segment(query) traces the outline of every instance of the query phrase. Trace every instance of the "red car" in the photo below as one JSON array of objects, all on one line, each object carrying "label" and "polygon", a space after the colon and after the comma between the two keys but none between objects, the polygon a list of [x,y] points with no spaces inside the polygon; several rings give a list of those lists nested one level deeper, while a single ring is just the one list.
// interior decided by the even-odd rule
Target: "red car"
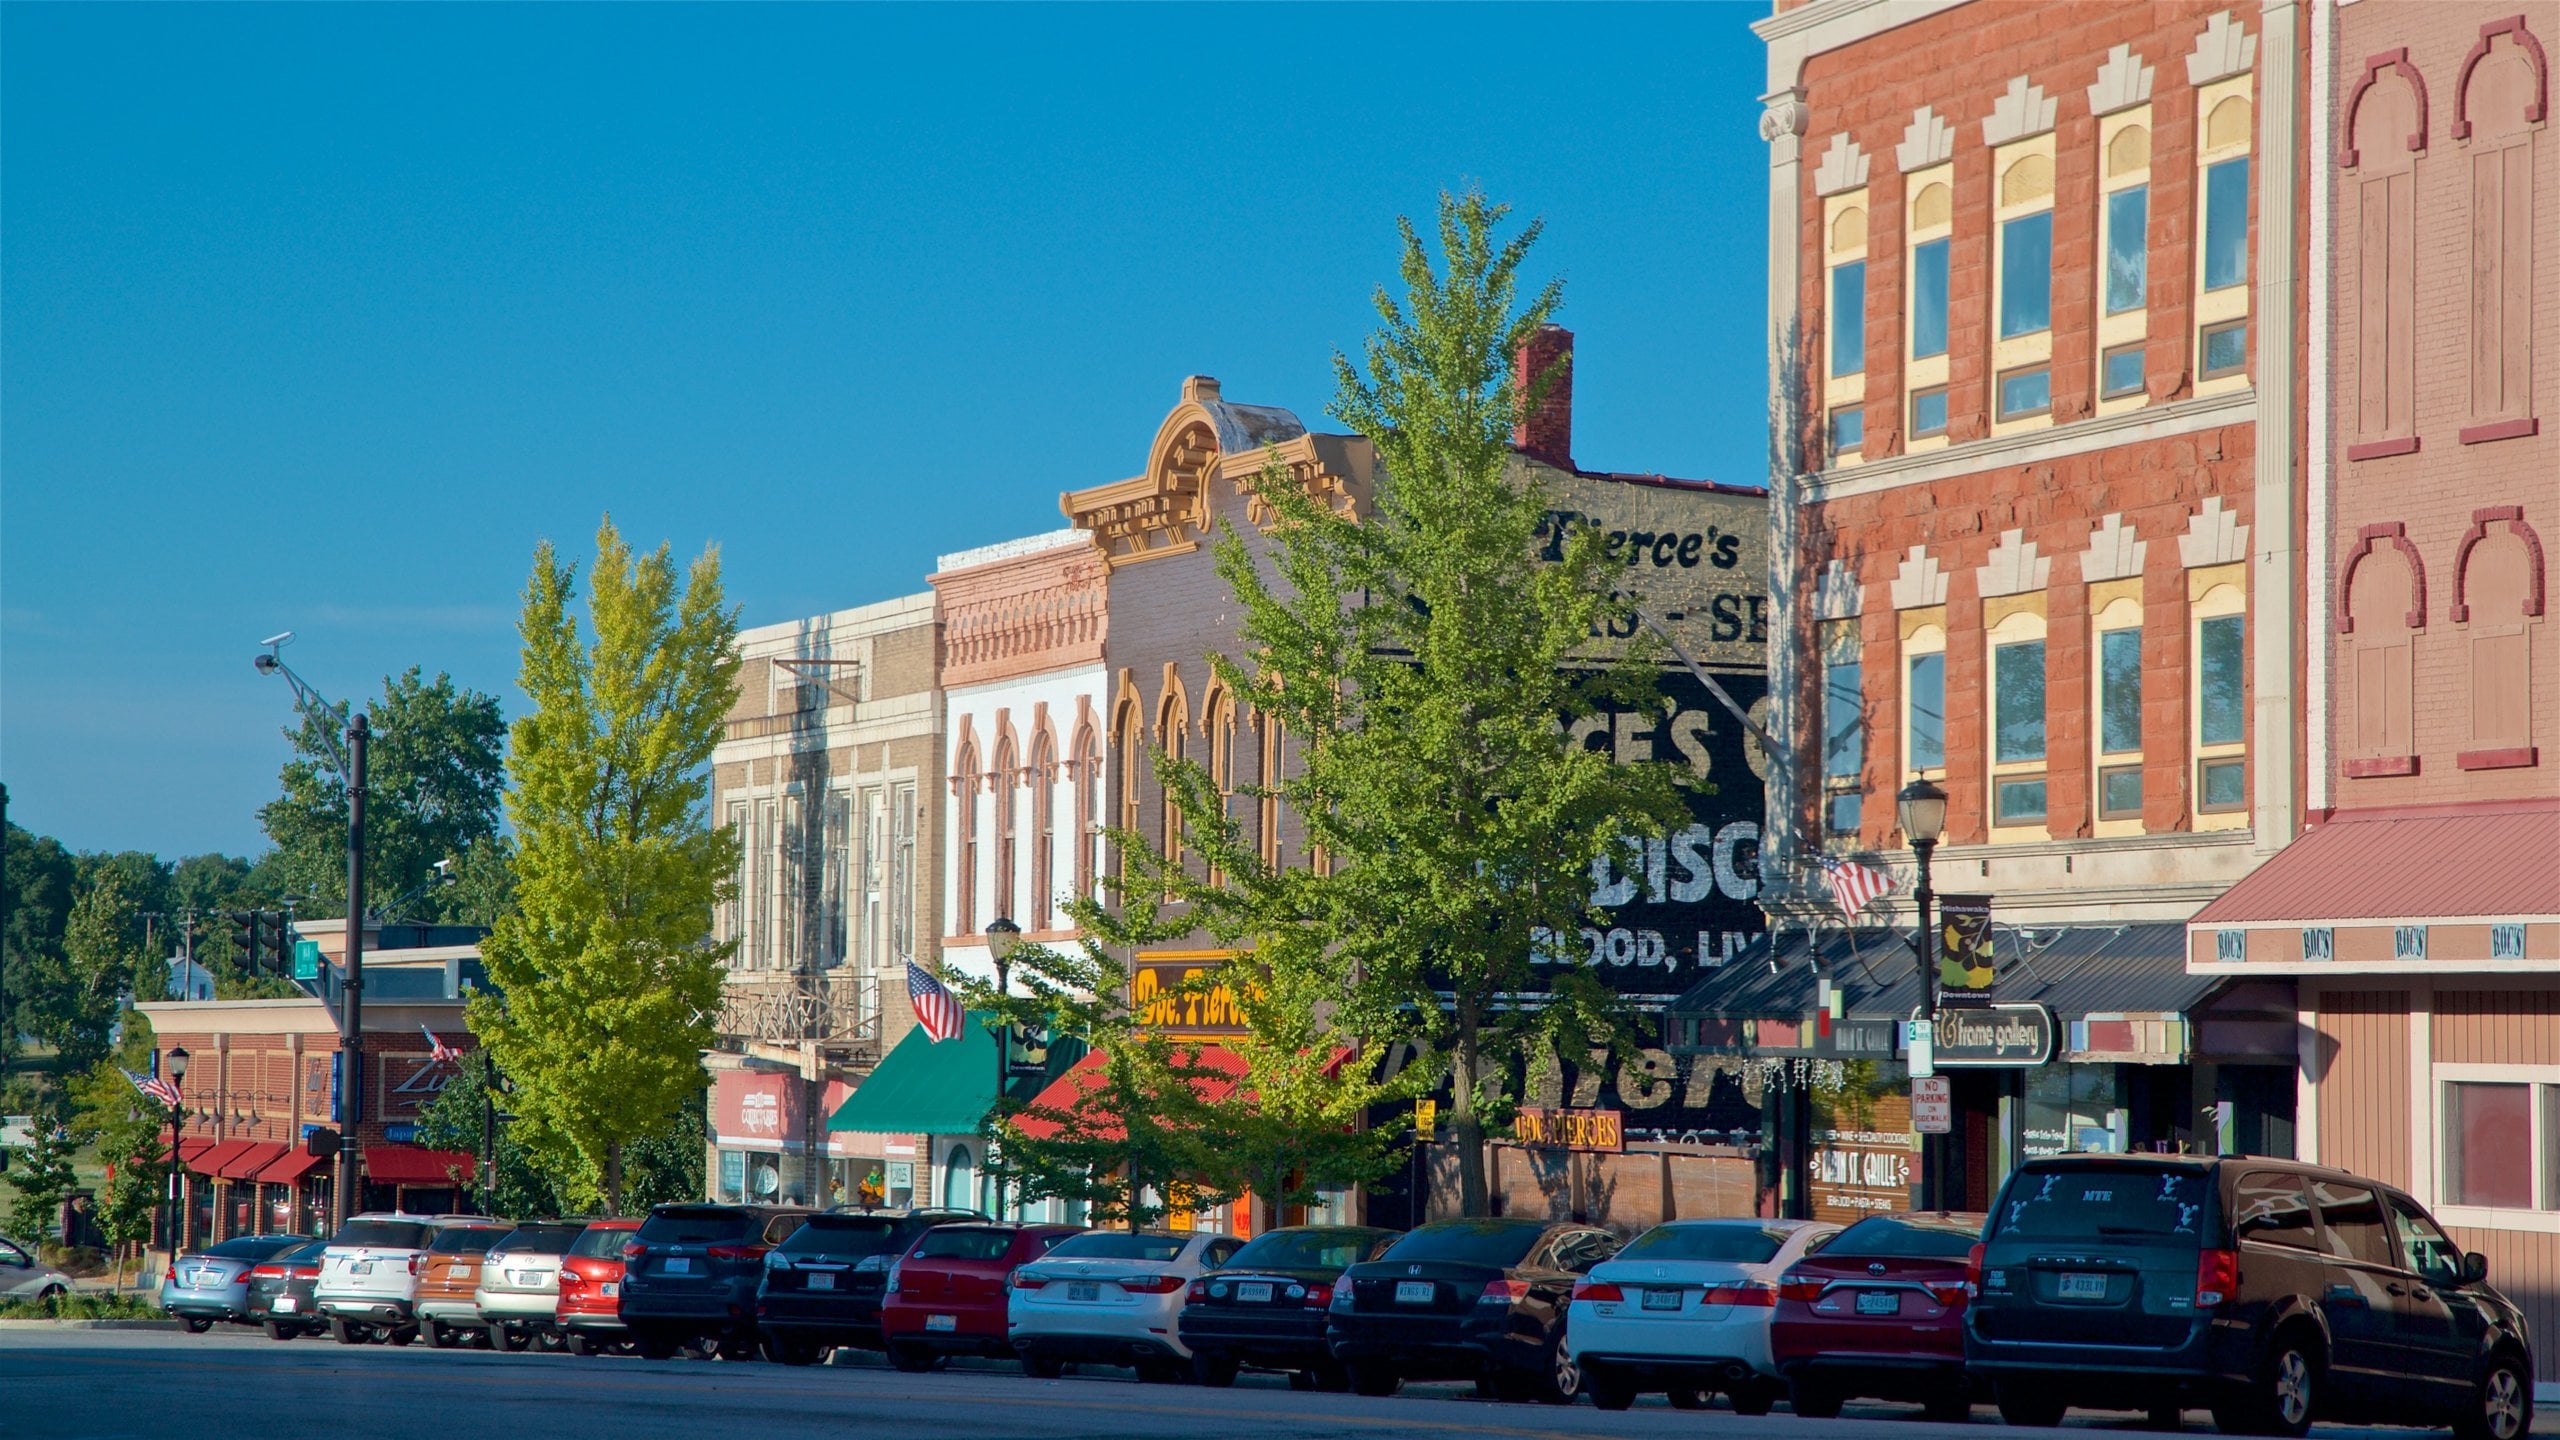
[{"label": "red car", "polygon": [[556,1321],[572,1355],[598,1355],[629,1340],[629,1334],[619,1317],[620,1285],[624,1270],[622,1247],[639,1225],[638,1219],[606,1219],[589,1223],[560,1262]]},{"label": "red car", "polygon": [[1012,1357],[1008,1326],[1009,1284],[1013,1271],[1081,1229],[1070,1225],[981,1223],[937,1226],[920,1234],[890,1271],[879,1319],[887,1356],[899,1371],[930,1371],[945,1357],[957,1354]]},{"label": "red car", "polygon": [[1847,1227],[1815,1254],[1799,1260],[1781,1275],[1771,1334],[1772,1359],[1790,1386],[1793,1410],[1800,1416],[1831,1419],[1851,1398],[1876,1398],[1921,1403],[1928,1419],[1960,1422],[1969,1417],[1974,1394],[1966,1377],[1963,1320],[1969,1290],[1969,1261],[1984,1232],[1985,1216],[1971,1213],[1915,1212],[1872,1216]]}]

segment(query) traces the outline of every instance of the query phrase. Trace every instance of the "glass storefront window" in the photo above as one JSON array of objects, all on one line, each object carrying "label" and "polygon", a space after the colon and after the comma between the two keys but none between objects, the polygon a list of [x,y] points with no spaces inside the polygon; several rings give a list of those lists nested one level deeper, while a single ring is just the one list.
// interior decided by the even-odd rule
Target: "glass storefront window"
[{"label": "glass storefront window", "polygon": [[2115,1065],[2056,1063],[2024,1071],[2020,1129],[2023,1155],[2030,1157],[2077,1152],[2120,1153],[2128,1149],[2128,1120]]},{"label": "glass storefront window", "polygon": [[2444,1086],[2444,1159],[2445,1199],[2450,1204],[2515,1209],[2534,1209],[2531,1085],[2457,1082]]},{"label": "glass storefront window", "polygon": [[719,1152],[718,1186],[717,1198],[723,1202],[740,1203],[744,1201],[745,1171],[746,1157],[744,1152],[724,1149]]}]

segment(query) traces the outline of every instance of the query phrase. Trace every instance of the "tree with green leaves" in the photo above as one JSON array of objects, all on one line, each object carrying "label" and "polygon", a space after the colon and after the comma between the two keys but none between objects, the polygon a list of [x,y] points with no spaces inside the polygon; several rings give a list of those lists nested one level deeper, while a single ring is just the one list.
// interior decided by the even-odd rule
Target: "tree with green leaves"
[{"label": "tree with green leaves", "polygon": [[167,1193],[171,1162],[171,1109],[143,1094],[124,1073],[148,1071],[156,1043],[151,1025],[140,1013],[128,1013],[116,1051],[70,1084],[75,1139],[93,1145],[107,1172],[91,1217],[106,1239],[115,1262],[117,1283],[121,1286],[127,1253],[149,1239]]},{"label": "tree with green leaves", "polygon": [[735,883],[736,837],[708,821],[709,760],[738,687],[737,612],[725,606],[717,550],[707,549],[681,578],[667,546],[636,556],[608,519],[600,528],[587,605],[591,639],[573,610],[577,576],[547,542],[539,547],[524,599],[520,682],[533,707],[513,724],[507,809],[516,836],[514,909],[499,916],[482,950],[495,991],[471,1000],[469,1023],[515,1086],[511,1096],[527,1146],[571,1201],[596,1197],[610,1214],[623,1210],[629,1148],[666,1128],[705,1084],[698,1053],[711,1042],[729,944],[712,939],[714,909]]},{"label": "tree with green leaves", "polygon": [[31,1242],[53,1238],[58,1232],[61,1209],[76,1183],[73,1158],[78,1145],[60,1118],[39,1113],[32,1122],[32,1143],[14,1151],[5,1177],[18,1194],[9,1214],[10,1233]]},{"label": "tree with green leaves", "polygon": [[1380,470],[1367,514],[1346,513],[1307,493],[1275,462],[1255,484],[1274,516],[1267,550],[1228,528],[1217,546],[1217,567],[1242,606],[1241,657],[1210,656],[1223,683],[1281,722],[1300,764],[1266,787],[1303,823],[1324,867],[1266,865],[1195,764],[1156,762],[1178,805],[1194,866],[1169,866],[1139,836],[1119,836],[1137,884],[1164,885],[1198,924],[1292,986],[1293,972],[1340,984],[1327,1018],[1333,1033],[1369,1040],[1410,1037],[1451,1058],[1460,1197],[1465,1214],[1488,1214],[1484,1138],[1503,1116],[1505,1077],[1531,1045],[1617,1040],[1624,1023],[1607,991],[1574,966],[1551,978],[1536,965],[1535,935],[1576,932],[1592,918],[1593,867],[1632,834],[1680,823],[1684,810],[1671,766],[1621,764],[1569,741],[1572,724],[1615,708],[1657,703],[1650,652],[1594,638],[1635,631],[1598,533],[1583,528],[1552,545],[1544,527],[1554,500],[1510,448],[1515,423],[1560,375],[1517,375],[1518,356],[1560,300],[1555,281],[1522,298],[1521,269],[1540,230],[1534,222],[1504,238],[1505,208],[1474,192],[1440,199],[1437,260],[1409,221],[1401,221],[1403,298],[1377,292],[1380,325],[1357,362],[1338,353],[1336,415],[1375,445]]},{"label": "tree with green leaves", "polygon": [[58,952],[36,955],[27,978],[26,1008],[12,1007],[12,1019],[57,1050],[62,1075],[88,1070],[109,1052],[112,1034],[127,997],[140,1000],[161,999],[167,994],[167,971],[142,948],[140,912],[127,893],[123,869],[102,867],[70,906]]},{"label": "tree with green leaves", "polygon": [[[443,672],[428,682],[418,666],[384,681],[382,693],[370,706],[366,820],[368,899],[375,908],[426,887],[397,919],[442,920],[456,899],[448,887],[426,886],[437,861],[456,860],[499,833],[506,726],[496,697],[457,685]],[[328,714],[304,716],[299,726],[286,732],[294,748],[280,775],[281,794],[259,810],[259,820],[276,847],[258,866],[260,881],[277,893],[298,894],[305,914],[343,914],[346,894],[348,809],[344,783],[330,757],[352,714],[351,702],[342,702]]]},{"label": "tree with green leaves", "polygon": [[423,1148],[479,1155],[482,1146],[485,1103],[494,1095],[497,1109],[510,1117],[496,1122],[494,1177],[478,1177],[472,1182],[489,1214],[505,1216],[551,1216],[572,1213],[572,1208],[514,1128],[510,1111],[512,1097],[493,1087],[483,1051],[466,1054],[451,1080],[419,1111],[415,1142]]}]

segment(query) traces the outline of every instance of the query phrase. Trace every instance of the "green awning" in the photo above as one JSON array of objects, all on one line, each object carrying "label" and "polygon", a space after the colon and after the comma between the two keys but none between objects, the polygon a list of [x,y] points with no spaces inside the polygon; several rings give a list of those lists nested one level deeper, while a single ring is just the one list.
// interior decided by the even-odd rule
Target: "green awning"
[{"label": "green awning", "polygon": [[[936,1043],[922,1027],[912,1028],[826,1122],[830,1131],[911,1134],[973,1134],[980,1128],[991,1105],[995,1087],[996,1043],[984,1013],[971,1012],[955,1038]],[[1083,1043],[1063,1038],[1051,1045],[1044,1073],[1012,1077],[1007,1083],[1008,1096],[1017,1103],[1027,1101],[1084,1054]]]}]

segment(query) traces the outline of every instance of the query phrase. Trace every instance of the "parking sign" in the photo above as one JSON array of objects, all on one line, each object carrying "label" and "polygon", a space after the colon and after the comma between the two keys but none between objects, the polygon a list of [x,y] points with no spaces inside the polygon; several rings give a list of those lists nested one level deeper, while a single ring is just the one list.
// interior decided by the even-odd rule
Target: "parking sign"
[{"label": "parking sign", "polygon": [[1951,1132],[1952,1113],[1951,1082],[1947,1077],[1913,1078],[1911,1100],[1914,1129],[1922,1134],[1946,1134]]}]

